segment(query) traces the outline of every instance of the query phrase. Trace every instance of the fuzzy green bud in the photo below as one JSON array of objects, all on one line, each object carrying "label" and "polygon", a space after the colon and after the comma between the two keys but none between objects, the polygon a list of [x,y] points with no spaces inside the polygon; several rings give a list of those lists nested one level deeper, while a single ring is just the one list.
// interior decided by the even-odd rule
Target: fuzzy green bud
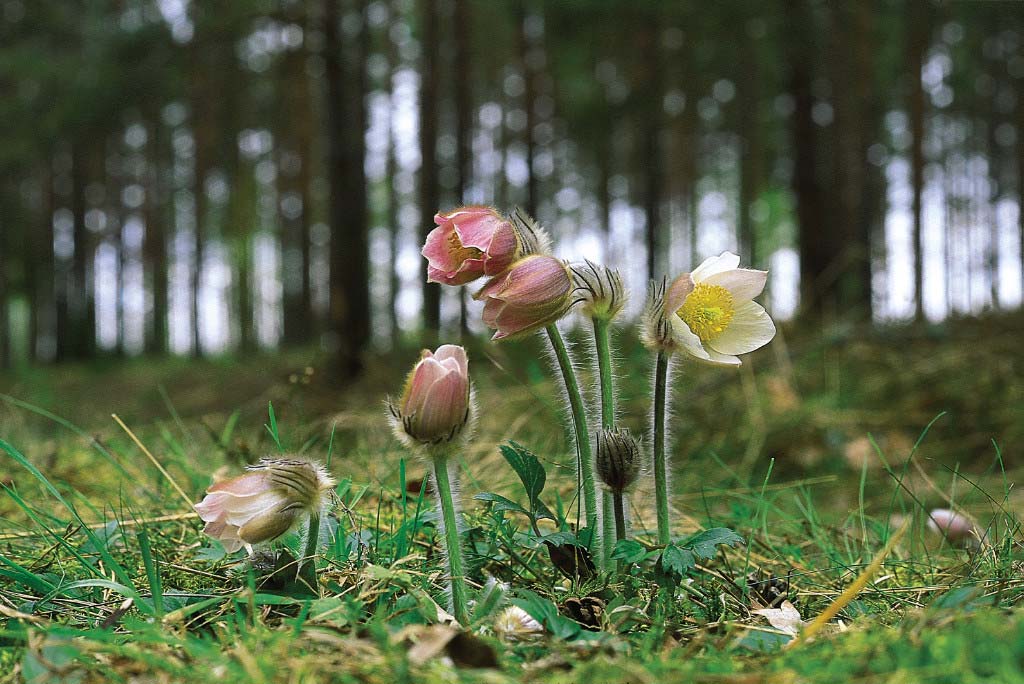
[{"label": "fuzzy green bud", "polygon": [[596,467],[599,476],[607,489],[616,494],[621,494],[630,488],[638,479],[641,469],[641,454],[639,442],[624,429],[607,429],[597,432]]}]

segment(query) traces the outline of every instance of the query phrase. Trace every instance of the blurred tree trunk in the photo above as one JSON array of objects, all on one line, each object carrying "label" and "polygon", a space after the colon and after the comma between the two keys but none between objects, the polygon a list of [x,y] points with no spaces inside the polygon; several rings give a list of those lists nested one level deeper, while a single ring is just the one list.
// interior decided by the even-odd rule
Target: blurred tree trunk
[{"label": "blurred tree trunk", "polygon": [[[11,367],[11,353],[9,307],[9,286],[8,263],[10,251],[8,244],[8,234],[9,228],[8,219],[0,216],[0,371]],[[0,207],[2,207],[2,200],[0,200]]]},{"label": "blurred tree trunk", "polygon": [[910,154],[912,197],[913,244],[915,278],[915,320],[920,321],[924,319],[924,305],[923,276],[924,264],[923,255],[922,206],[924,179],[924,152],[923,148],[925,104],[921,72],[929,34],[929,16],[927,0],[909,0],[907,6],[907,56],[906,77],[908,81],[908,101],[909,123],[912,140]]},{"label": "blurred tree trunk", "polygon": [[[1019,77],[1015,79],[1016,103],[1016,172],[1019,234],[1021,287],[1024,292],[1024,78]],[[1024,20],[1018,20],[1019,35],[1024,36]],[[1019,49],[1018,58],[1024,59],[1024,49]]]},{"label": "blurred tree trunk", "polygon": [[661,76],[663,68],[659,46],[660,27],[657,22],[657,17],[653,12],[648,16],[642,17],[638,39],[641,61],[641,105],[644,197],[645,229],[645,239],[647,250],[647,274],[649,279],[653,279],[663,271],[669,245],[661,220],[662,187],[663,183],[661,138],[663,117],[662,90]]},{"label": "blurred tree trunk", "polygon": [[[307,55],[304,44],[285,53],[281,63],[281,75],[279,81],[282,85],[281,112],[278,123],[279,148],[277,152],[279,200],[278,205],[282,227],[284,323],[283,340],[286,345],[304,345],[310,342],[312,331],[311,285],[309,273],[310,245],[310,198],[309,194],[313,117],[308,75],[306,71]],[[305,16],[292,16],[292,21],[304,23]]]},{"label": "blurred tree trunk", "polygon": [[[471,67],[472,61],[469,43],[471,26],[470,2],[455,2],[454,7],[454,91],[456,122],[457,150],[457,205],[466,205],[466,195],[473,170],[472,145],[473,123],[472,119],[473,109],[471,87],[473,75]],[[457,288],[460,306],[460,330],[463,340],[469,336],[469,329],[467,317],[466,288]]]},{"label": "blurred tree trunk", "polygon": [[871,319],[870,220],[864,209],[867,201],[865,180],[867,160],[868,130],[872,124],[870,42],[870,16],[873,10],[873,0],[865,0],[857,5],[840,3],[831,7],[832,62],[834,117],[832,129],[833,141],[833,196],[835,231],[839,237],[837,247],[841,250],[836,256],[835,300],[843,316],[859,320]]},{"label": "blurred tree trunk", "polygon": [[538,185],[535,168],[536,145],[535,141],[536,117],[536,68],[533,49],[528,31],[527,24],[530,14],[528,5],[530,0],[519,0],[516,6],[517,14],[518,39],[517,44],[524,83],[523,100],[523,108],[525,112],[525,120],[524,141],[526,153],[527,181],[527,194],[524,208],[531,217],[537,218],[538,192]]},{"label": "blurred tree trunk", "polygon": [[145,341],[145,349],[148,354],[165,354],[168,350],[168,317],[169,313],[168,286],[169,267],[167,245],[167,204],[169,197],[164,183],[165,161],[168,150],[158,111],[151,111],[147,117],[149,134],[147,138],[146,154],[144,219],[145,224],[143,250],[144,268],[152,295],[152,314]]},{"label": "blurred tree trunk", "polygon": [[388,89],[388,134],[385,178],[387,207],[386,212],[389,240],[388,281],[389,291],[388,312],[391,335],[391,347],[395,348],[399,345],[401,337],[397,303],[401,288],[401,282],[398,274],[397,261],[400,244],[401,229],[399,222],[399,196],[396,185],[398,169],[396,145],[398,125],[398,116],[396,110],[397,95],[394,76],[399,63],[397,46],[391,34],[391,28],[401,16],[393,2],[388,4],[391,12],[390,21],[385,24],[385,56],[387,61],[386,74]]},{"label": "blurred tree trunk", "polygon": [[760,119],[761,77],[759,72],[760,64],[756,50],[757,43],[749,33],[749,25],[740,43],[739,98],[738,105],[739,121],[740,165],[737,220],[739,248],[742,262],[752,267],[758,266],[761,257],[757,249],[755,228],[752,217],[752,206],[759,194],[764,173],[763,169],[762,138],[763,125]]},{"label": "blurred tree trunk", "polygon": [[[439,29],[439,12],[436,0],[420,0],[420,5],[423,33],[421,44],[421,60],[420,121],[419,137],[421,156],[421,163],[419,183],[419,200],[421,237],[423,241],[434,225],[433,217],[439,208],[440,194],[436,154],[439,99],[438,93]],[[440,285],[426,282],[426,261],[421,259],[421,279],[423,283],[423,325],[429,342],[436,340],[440,327]]]},{"label": "blurred tree trunk", "polygon": [[805,0],[787,0],[785,7],[787,23],[791,28],[788,38],[788,66],[789,90],[794,102],[794,109],[791,119],[791,133],[794,157],[793,190],[796,198],[797,230],[800,255],[800,296],[802,313],[813,317],[823,313],[823,299],[819,290],[834,256],[829,250],[824,217],[822,188],[818,176],[818,137],[813,117],[812,68],[816,61],[813,39],[813,19]]},{"label": "blurred tree trunk", "polygon": [[[329,154],[328,179],[330,200],[329,223],[331,230],[330,265],[330,327],[337,343],[335,380],[354,378],[362,369],[362,355],[370,339],[370,313],[368,271],[368,242],[366,188],[364,167],[365,147],[365,71],[363,59],[352,60],[354,73],[346,74],[345,52],[340,33],[341,19],[338,0],[323,0],[323,26],[326,92],[327,100],[325,104]],[[360,2],[360,7],[365,22],[365,2]],[[349,93],[345,87],[350,82],[354,88]],[[359,28],[366,31],[365,23]]]},{"label": "blurred tree trunk", "polygon": [[[202,284],[204,265],[207,212],[206,189],[207,176],[211,165],[210,152],[213,143],[209,107],[209,99],[212,94],[208,82],[210,71],[199,53],[202,44],[198,35],[194,41],[193,53],[194,61],[191,74],[190,107],[192,122],[193,149],[192,188],[194,216],[193,227],[193,261],[190,276],[190,322],[192,333],[192,354],[198,358],[203,354],[200,330]],[[197,20],[197,35],[201,20]]]},{"label": "blurred tree trunk", "polygon": [[29,268],[27,276],[30,280],[30,331],[29,358],[34,361],[53,359],[54,351],[51,346],[54,329],[55,261],[53,246],[53,218],[56,208],[52,161],[48,152],[43,157],[40,169],[41,203],[38,230],[30,230],[30,239],[26,241],[30,250],[27,260]]},{"label": "blurred tree trunk", "polygon": [[67,357],[79,359],[91,359],[95,352],[95,315],[93,270],[91,262],[94,252],[86,225],[86,187],[88,180],[89,153],[81,141],[72,142],[71,195],[74,249],[69,292],[69,324],[67,339],[62,341],[67,347]]},{"label": "blurred tree trunk", "polygon": [[699,219],[697,186],[700,172],[699,161],[700,129],[700,120],[697,111],[695,89],[687,89],[684,110],[681,117],[682,163],[681,183],[688,224],[689,246],[689,269],[696,268],[700,261],[699,238]]}]

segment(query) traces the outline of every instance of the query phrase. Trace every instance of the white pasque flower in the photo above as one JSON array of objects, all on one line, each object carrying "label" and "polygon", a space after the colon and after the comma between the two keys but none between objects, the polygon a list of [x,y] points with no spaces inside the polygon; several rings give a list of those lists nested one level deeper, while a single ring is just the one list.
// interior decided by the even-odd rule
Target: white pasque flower
[{"label": "white pasque flower", "polygon": [[706,259],[692,273],[685,273],[674,280],[664,293],[662,312],[669,344],[674,350],[679,349],[703,361],[718,365],[737,366],[742,364],[738,356],[756,350],[769,342],[776,333],[775,325],[763,307],[753,301],[764,289],[768,271],[738,268],[741,259],[733,253],[725,252],[719,256]]}]

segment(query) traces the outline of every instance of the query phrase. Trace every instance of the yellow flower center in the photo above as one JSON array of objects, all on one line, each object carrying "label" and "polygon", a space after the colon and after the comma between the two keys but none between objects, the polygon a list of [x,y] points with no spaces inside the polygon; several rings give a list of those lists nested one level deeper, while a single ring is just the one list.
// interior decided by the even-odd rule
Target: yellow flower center
[{"label": "yellow flower center", "polygon": [[732,295],[725,287],[701,283],[696,285],[684,301],[677,313],[690,329],[703,342],[707,342],[719,336],[727,327],[734,316],[735,310]]},{"label": "yellow flower center", "polygon": [[464,246],[456,232],[452,231],[447,240],[449,248],[449,252],[456,261],[460,264],[467,259],[477,259],[483,254],[482,250],[475,247],[470,247]]}]

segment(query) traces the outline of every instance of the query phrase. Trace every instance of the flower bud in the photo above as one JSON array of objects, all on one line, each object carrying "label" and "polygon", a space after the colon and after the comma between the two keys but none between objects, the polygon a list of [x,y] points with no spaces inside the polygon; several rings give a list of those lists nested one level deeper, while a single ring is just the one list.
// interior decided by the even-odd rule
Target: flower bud
[{"label": "flower bud", "polygon": [[519,239],[523,256],[536,255],[551,255],[551,240],[545,229],[519,207],[514,207],[509,217]]},{"label": "flower bud", "polygon": [[556,321],[562,317],[572,304],[571,296],[573,285],[570,272],[565,263],[554,257],[543,255],[532,255],[519,260],[506,272],[493,278],[475,295],[476,299],[484,301],[483,320],[487,326],[497,331],[491,339],[500,340],[515,336],[519,337]]},{"label": "flower bud", "polygon": [[611,492],[621,494],[630,488],[638,479],[641,468],[641,456],[639,443],[624,429],[606,429],[597,432],[596,459],[597,472],[602,481]]},{"label": "flower bud", "polygon": [[423,350],[420,359],[409,374],[401,400],[398,404],[388,404],[394,420],[396,433],[400,439],[407,438],[419,444],[437,444],[452,441],[460,434],[468,421],[470,412],[470,386],[468,372],[468,360],[464,348],[454,345],[443,345],[434,352]]},{"label": "flower bud", "polygon": [[484,276],[492,276],[501,273],[522,253],[518,232],[512,223],[492,208],[479,206],[466,206],[444,214],[440,213],[435,215],[436,228],[429,233],[420,254],[428,259],[428,281],[449,285],[463,285]]},{"label": "flower bud", "polygon": [[328,504],[335,482],[320,464],[299,460],[265,459],[250,468],[246,474],[212,484],[202,501],[193,507],[205,523],[204,533],[220,541],[228,552],[235,552],[243,546],[269,542],[280,537],[314,514],[318,515]]},{"label": "flower bud", "polygon": [[574,264],[570,266],[574,279],[577,300],[582,302],[583,313],[590,318],[613,319],[622,309],[626,302],[626,293],[619,271],[587,261],[581,264]]}]

